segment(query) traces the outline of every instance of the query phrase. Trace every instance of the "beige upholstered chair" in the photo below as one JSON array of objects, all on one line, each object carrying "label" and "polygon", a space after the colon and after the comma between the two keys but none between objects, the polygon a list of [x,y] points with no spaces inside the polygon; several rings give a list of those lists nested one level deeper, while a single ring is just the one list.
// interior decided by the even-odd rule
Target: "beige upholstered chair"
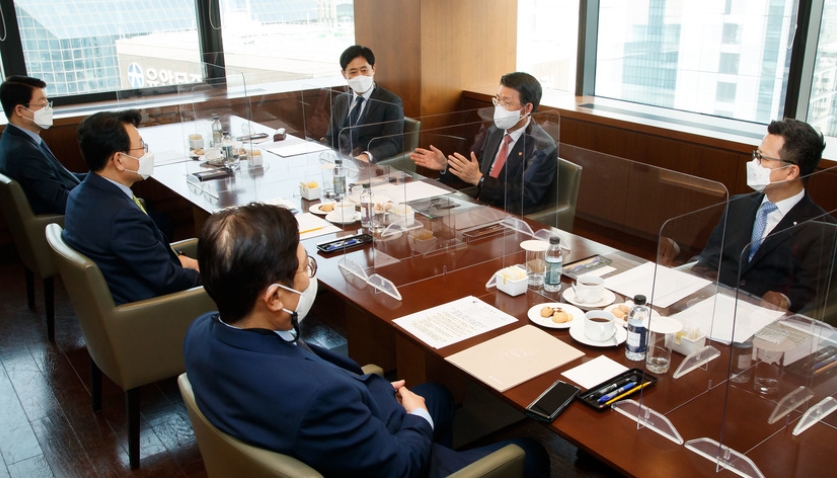
[{"label": "beige upholstered chair", "polygon": [[[53,251],[57,268],[61,275],[79,321],[91,359],[91,389],[93,410],[101,410],[101,378],[102,372],[125,391],[128,420],[129,457],[131,468],[139,468],[140,387],[167,378],[176,376],[184,371],[183,342],[188,326],[201,314],[217,308],[201,286],[151,299],[116,306],[99,268],[93,261],[69,247],[61,237],[62,229],[57,223],[46,227],[46,239]],[[194,257],[197,239],[173,244],[185,253]]]},{"label": "beige upholstered chair", "polygon": [[[568,232],[572,232],[582,171],[582,167],[562,158],[558,158],[558,180],[554,181],[545,199],[550,204],[543,209],[526,215],[526,217]],[[557,194],[557,202],[555,199]]]},{"label": "beige upholstered chair", "polygon": [[[179,375],[178,382],[207,471],[209,478],[221,478],[235,476],[245,476],[249,478],[273,478],[322,477],[320,473],[295,458],[249,445],[220,431],[208,421],[197,406],[191,385],[186,374]],[[523,476],[525,455],[523,450],[515,445],[509,445],[451,475],[456,478],[517,478]],[[379,367],[371,364],[363,367],[365,373],[382,373]]]},{"label": "beige upholstered chair", "polygon": [[47,244],[44,231],[47,224],[56,223],[63,225],[64,215],[50,214],[35,215],[32,210],[22,189],[18,183],[4,175],[0,174],[0,204],[25,270],[28,304],[30,308],[35,308],[34,287],[34,278],[36,274],[43,280],[48,334],[49,340],[54,340],[54,281],[53,277],[56,271],[51,251]]},{"label": "beige upholstered chair", "polygon": [[403,143],[402,152],[392,157],[377,162],[377,164],[382,164],[389,165],[398,169],[415,172],[416,166],[414,162],[409,158],[409,154],[417,148],[419,143],[420,129],[421,121],[407,117],[404,118]]}]

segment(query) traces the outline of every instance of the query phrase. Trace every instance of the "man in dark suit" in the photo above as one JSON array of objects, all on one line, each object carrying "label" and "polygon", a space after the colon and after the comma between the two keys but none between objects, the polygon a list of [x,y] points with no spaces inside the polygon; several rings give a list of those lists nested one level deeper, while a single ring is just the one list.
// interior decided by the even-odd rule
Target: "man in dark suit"
[{"label": "man in dark suit", "polygon": [[95,262],[101,270],[117,305],[175,292],[200,285],[200,277],[196,260],[175,252],[129,188],[136,182],[145,179],[152,173],[154,158],[137,130],[142,115],[136,109],[119,112],[101,112],[86,118],[78,127],[78,139],[82,155],[91,171],[82,183],[70,193],[67,205],[63,238],[69,245]]},{"label": "man in dark suit", "polygon": [[[191,326],[184,343],[186,370],[194,389],[197,404],[208,420],[221,430],[248,443],[297,458],[327,476],[392,477],[445,476],[510,443],[506,442],[465,451],[455,451],[443,445],[450,443],[453,402],[449,391],[435,383],[406,387],[404,381],[390,382],[378,375],[365,375],[355,362],[303,341],[299,336],[299,324],[311,308],[317,291],[316,264],[299,242],[298,222],[286,208],[254,203],[247,206],[219,211],[208,218],[201,235],[198,261],[206,290],[218,306],[218,312],[200,316]],[[532,439],[511,440],[525,450],[527,476],[549,476],[549,459],[542,447]]]},{"label": "man in dark suit", "polygon": [[446,157],[442,151],[431,145],[429,150],[418,147],[410,156],[417,165],[441,171],[440,179],[445,183],[454,184],[460,181],[476,187],[476,198],[516,214],[526,214],[542,207],[545,196],[556,176],[557,161],[557,147],[555,142],[541,127],[531,120],[531,114],[537,110],[543,92],[538,81],[528,73],[516,72],[503,75],[498,92],[494,99],[494,125],[482,129],[471,149],[469,158],[457,152]]},{"label": "man in dark suit", "polygon": [[41,132],[52,125],[52,102],[48,100],[45,91],[46,83],[38,79],[24,76],[10,76],[0,86],[0,98],[8,123],[0,139],[0,173],[6,175],[20,184],[34,213],[39,214],[64,214],[69,192],[84,179],[85,174],[78,174],[68,171],[53,154],[40,136]]},{"label": "man in dark suit", "polygon": [[753,161],[747,164],[749,186],[761,194],[736,196],[730,199],[727,212],[713,232],[693,269],[731,287],[735,287],[761,298],[765,303],[784,310],[799,311],[815,298],[818,288],[824,287],[829,261],[825,251],[830,251],[833,244],[828,243],[819,224],[803,224],[812,220],[833,224],[835,220],[811,200],[804,187],[808,176],[815,171],[825,147],[823,136],[806,123],[792,119],[770,122],[768,131],[759,148],[753,152]]},{"label": "man in dark suit", "polygon": [[361,161],[374,162],[388,158],[402,151],[404,114],[401,99],[396,95],[384,89],[374,82],[375,67],[375,56],[369,48],[357,44],[345,50],[340,57],[341,73],[348,81],[351,91],[340,94],[334,100],[326,141],[330,146],[344,154],[350,155]]}]

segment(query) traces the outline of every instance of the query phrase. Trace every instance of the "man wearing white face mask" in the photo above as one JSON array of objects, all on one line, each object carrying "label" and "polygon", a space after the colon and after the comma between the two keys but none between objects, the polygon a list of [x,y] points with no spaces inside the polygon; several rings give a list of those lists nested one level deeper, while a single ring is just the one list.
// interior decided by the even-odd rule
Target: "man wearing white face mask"
[{"label": "man wearing white face mask", "polygon": [[806,123],[792,119],[770,122],[768,132],[758,149],[753,152],[753,160],[747,163],[747,185],[761,194],[735,196],[730,199],[727,214],[712,233],[693,270],[719,280],[726,285],[739,288],[762,299],[764,303],[784,310],[799,311],[814,298],[818,287],[823,285],[822,269],[824,244],[819,230],[812,227],[793,227],[810,220],[835,222],[826,212],[812,201],[805,189],[806,177],[815,171],[825,147],[823,136]]},{"label": "man wearing white face mask", "polygon": [[0,102],[8,119],[8,123],[0,139],[0,173],[8,176],[20,184],[35,214],[64,214],[69,192],[82,181],[86,175],[71,172],[65,168],[55,156],[40,136],[42,131],[50,128],[52,124],[52,102],[48,100],[45,90],[47,84],[40,79],[23,76],[10,76],[0,86]]},{"label": "man wearing white face mask", "polygon": [[374,162],[390,157],[401,152],[404,115],[401,98],[379,86],[374,80],[376,68],[374,53],[368,48],[357,44],[346,49],[340,56],[341,73],[348,83],[350,91],[337,96],[333,102],[329,127],[325,139],[328,145],[344,154],[352,156],[361,161]]},{"label": "man wearing white face mask", "polygon": [[91,172],[80,185],[71,192],[67,205],[63,238],[69,245],[95,262],[101,270],[117,305],[167,294],[200,285],[200,278],[196,260],[181,254],[171,248],[163,234],[130,189],[133,184],[149,177],[153,171],[154,157],[136,129],[142,117],[137,109],[118,112],[101,112],[86,118],[79,126],[77,134],[82,155]]},{"label": "man wearing white face mask", "polygon": [[316,293],[316,264],[299,242],[298,223],[289,210],[277,206],[253,203],[247,206],[219,211],[207,220],[201,234],[198,258],[205,289],[219,309],[195,319],[186,335],[184,350],[186,369],[199,408],[210,422],[226,433],[255,446],[295,457],[326,476],[385,477],[441,477],[449,474],[512,442],[525,450],[526,477],[548,477],[550,459],[539,443],[530,439],[516,439],[464,451],[450,450],[453,399],[448,390],[436,383],[405,386],[404,380],[391,382],[376,374],[366,375],[354,361],[304,341],[299,335],[298,322],[306,316]]},{"label": "man wearing white face mask", "polygon": [[418,148],[409,156],[417,165],[440,171],[440,180],[453,186],[460,182],[477,187],[476,198],[516,214],[525,214],[541,208],[545,196],[556,176],[557,160],[557,149],[555,141],[537,124],[531,120],[531,114],[537,110],[542,92],[539,82],[528,73],[517,72],[503,75],[498,92],[494,99],[493,125],[480,131],[468,156],[457,152],[447,156],[432,144],[429,149]]}]

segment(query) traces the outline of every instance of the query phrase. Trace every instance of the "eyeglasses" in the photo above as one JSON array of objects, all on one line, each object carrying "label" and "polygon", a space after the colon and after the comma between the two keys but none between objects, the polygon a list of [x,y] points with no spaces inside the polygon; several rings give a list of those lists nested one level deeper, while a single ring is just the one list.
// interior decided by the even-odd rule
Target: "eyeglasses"
[{"label": "eyeglasses", "polygon": [[318,268],[317,263],[314,257],[307,255],[308,265],[308,273],[310,278],[314,278],[316,274]]},{"label": "eyeglasses", "polygon": [[758,150],[753,150],[752,154],[752,158],[757,161],[760,166],[763,160],[768,160],[785,162],[787,163],[796,165],[797,163],[779,158],[776,158],[765,156]]},{"label": "eyeglasses", "polygon": [[141,140],[141,147],[137,148],[130,148],[129,151],[132,151],[142,149],[146,154],[149,150],[149,148],[148,144]]},{"label": "eyeglasses", "polygon": [[53,101],[46,100],[48,101],[32,105],[30,102],[25,103],[27,110],[30,106],[41,107],[45,107],[52,108],[53,106]]},{"label": "eyeglasses", "polygon": [[499,97],[496,96],[492,98],[492,102],[494,106],[501,106],[504,108],[509,110],[514,109],[521,109],[516,107],[513,104],[507,100],[503,100],[501,101]]}]

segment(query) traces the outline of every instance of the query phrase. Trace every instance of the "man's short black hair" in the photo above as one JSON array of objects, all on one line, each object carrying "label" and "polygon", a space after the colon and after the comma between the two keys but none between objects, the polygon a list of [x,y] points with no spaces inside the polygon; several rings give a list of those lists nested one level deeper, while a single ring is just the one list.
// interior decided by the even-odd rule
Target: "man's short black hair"
[{"label": "man's short black hair", "polygon": [[17,105],[23,105],[28,108],[35,88],[41,89],[46,88],[47,84],[41,80],[36,78],[25,76],[15,75],[7,77],[0,87],[0,100],[5,114],[8,119],[12,117],[14,110]]},{"label": "man's short black hair", "polygon": [[240,321],[251,313],[262,290],[275,282],[291,287],[299,265],[297,254],[299,239],[298,221],[289,210],[279,206],[255,203],[241,207],[226,209],[215,213],[206,221],[199,239],[198,260],[202,282],[207,293],[214,300],[223,321],[230,324]]},{"label": "man's short black hair", "polygon": [[501,85],[514,89],[519,92],[521,104],[525,106],[528,102],[533,104],[533,113],[537,111],[542,95],[542,88],[539,82],[530,74],[522,72],[514,72],[501,76]]},{"label": "man's short black hair", "polygon": [[768,126],[768,134],[783,136],[784,144],[779,153],[781,159],[795,163],[799,166],[801,176],[808,176],[814,172],[820,161],[826,145],[822,134],[818,132],[809,124],[792,118],[786,118],[782,120],[774,120]]},{"label": "man's short black hair", "polygon": [[360,56],[364,57],[371,67],[375,65],[375,58],[373,52],[367,47],[359,45],[353,45],[346,49],[340,56],[340,61],[341,69],[345,70],[351,61]]},{"label": "man's short black hair", "polygon": [[127,153],[130,148],[130,138],[126,129],[126,124],[131,124],[138,128],[142,118],[140,110],[132,109],[116,112],[100,112],[84,119],[77,129],[77,137],[82,155],[90,171],[101,171],[105,166],[108,160],[114,153],[121,152]]}]

